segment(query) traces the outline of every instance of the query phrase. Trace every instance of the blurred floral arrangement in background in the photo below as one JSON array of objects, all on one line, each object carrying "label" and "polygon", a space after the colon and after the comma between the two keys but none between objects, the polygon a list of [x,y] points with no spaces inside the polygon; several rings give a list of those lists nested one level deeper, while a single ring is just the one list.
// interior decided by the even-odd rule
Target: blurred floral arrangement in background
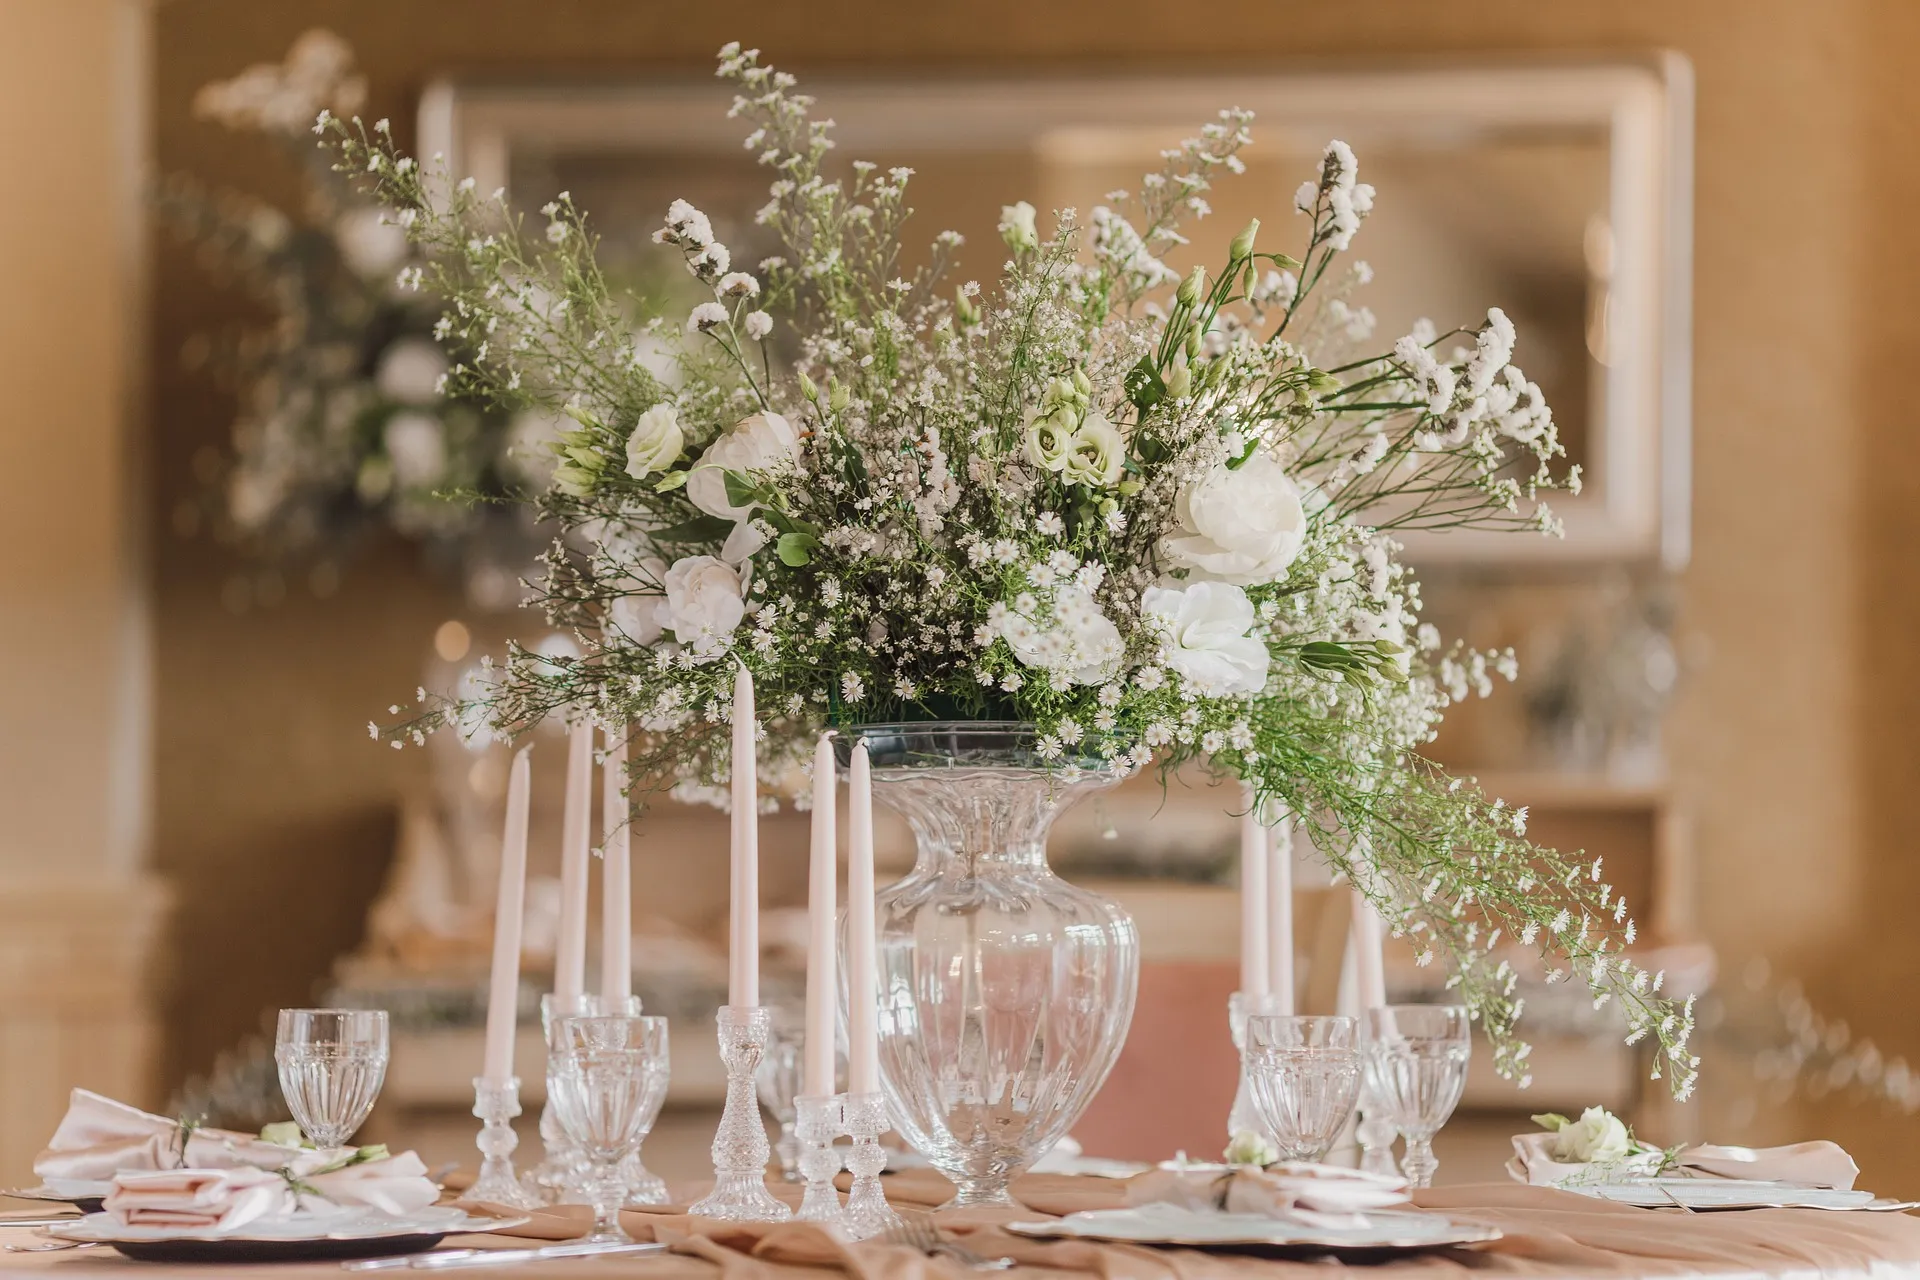
[{"label": "blurred floral arrangement in background", "polygon": [[433,332],[439,308],[396,286],[396,273],[414,256],[405,233],[333,178],[307,132],[318,110],[356,110],[368,92],[349,45],[328,31],[314,29],[297,38],[282,63],[257,65],[200,89],[193,103],[198,118],[277,142],[301,169],[303,206],[292,214],[249,194],[210,190],[189,175],[170,175],[155,194],[162,219],[197,248],[200,263],[265,307],[266,319],[188,338],[182,353],[188,367],[212,373],[239,401],[229,450],[196,468],[206,488],[174,521],[183,533],[203,528],[277,566],[302,568],[317,595],[331,591],[343,562],[389,531],[421,546],[431,566],[457,576],[474,607],[512,609],[545,541],[528,506],[496,500],[549,483],[558,424],[535,409],[516,413],[445,394],[449,359]]}]

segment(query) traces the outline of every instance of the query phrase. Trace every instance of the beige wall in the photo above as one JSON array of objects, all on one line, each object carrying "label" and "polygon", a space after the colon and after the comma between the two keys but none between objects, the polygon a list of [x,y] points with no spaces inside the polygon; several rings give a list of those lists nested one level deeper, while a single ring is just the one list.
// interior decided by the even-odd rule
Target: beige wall
[{"label": "beige wall", "polygon": [[[157,116],[161,163],[287,195],[286,175],[257,144],[230,142],[185,115],[193,86],[279,52],[308,23],[329,24],[360,49],[374,84],[369,113],[408,122],[422,81],[439,70],[611,72],[703,68],[723,40],[740,36],[796,70],[1010,66],[1258,67],[1269,60],[1680,49],[1698,70],[1695,561],[1686,578],[1687,625],[1708,654],[1673,727],[1677,783],[1697,814],[1705,927],[1732,962],[1763,950],[1890,1050],[1920,1057],[1920,1023],[1911,1016],[1920,951],[1905,905],[1920,882],[1906,835],[1920,682],[1906,653],[1916,622],[1920,455],[1906,403],[1916,314],[1908,299],[1920,260],[1908,227],[1919,181],[1910,129],[1920,94],[1909,68],[1920,41],[1906,0],[1479,0],[1471,5],[1385,0],[1359,5],[1230,0],[1199,8],[1131,0],[900,5],[886,1],[693,7],[608,0],[266,3],[255,0],[174,0],[158,13]],[[415,765],[406,755],[371,750],[357,726],[413,682],[431,627],[452,605],[395,550],[354,571],[337,599],[237,617],[221,612],[218,587],[232,564],[205,548],[168,541],[159,549],[159,859],[189,899],[169,1064],[177,1074],[250,1025],[257,1007],[301,996],[335,949],[350,944],[385,850],[379,806]],[[186,492],[192,450],[218,437],[225,406],[203,387],[164,372],[154,451],[161,513]],[[173,248],[160,251],[156,360],[165,363],[185,330],[232,312]],[[1920,1189],[1920,1164],[1900,1160],[1899,1127],[1855,1111],[1830,1118],[1867,1164]]]},{"label": "beige wall", "polygon": [[0,737],[0,1186],[22,1179],[70,1087],[77,1083],[144,1100],[152,1089],[147,954],[160,897],[138,874],[147,841],[149,662],[142,442],[133,420],[145,306],[142,195],[149,55],[146,5],[128,0],[8,0],[0,6],[0,168],[11,188],[0,206],[0,385],[6,388],[0,463],[9,491],[0,508],[0,700],[8,731]]}]

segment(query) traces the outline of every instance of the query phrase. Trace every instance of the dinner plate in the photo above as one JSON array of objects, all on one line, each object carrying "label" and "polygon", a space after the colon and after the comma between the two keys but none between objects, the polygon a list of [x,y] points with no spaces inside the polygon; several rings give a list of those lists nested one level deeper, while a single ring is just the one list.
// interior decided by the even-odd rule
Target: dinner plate
[{"label": "dinner plate", "polygon": [[1641,1207],[1668,1208],[1678,1206],[1698,1211],[1733,1210],[1763,1208],[1808,1208],[1828,1210],[1870,1210],[1889,1211],[1911,1207],[1905,1203],[1878,1199],[1869,1191],[1805,1187],[1764,1181],[1682,1177],[1561,1185],[1561,1189],[1592,1197]]},{"label": "dinner plate", "polygon": [[319,1218],[301,1217],[250,1223],[240,1231],[229,1233],[126,1224],[108,1213],[93,1213],[70,1224],[48,1228],[46,1233],[60,1239],[108,1245],[128,1257],[141,1260],[189,1262],[248,1262],[340,1260],[421,1252],[432,1248],[448,1235],[496,1231],[526,1223],[527,1218],[478,1217],[450,1206],[434,1206],[401,1217],[368,1211]]},{"label": "dinner plate", "polygon": [[1300,1253],[1384,1254],[1484,1243],[1501,1238],[1502,1232],[1489,1226],[1455,1222],[1442,1215],[1409,1210],[1368,1211],[1354,1226],[1312,1226],[1263,1216],[1199,1211],[1171,1205],[1151,1204],[1122,1209],[1083,1212],[1052,1220],[1008,1223],[1004,1230],[1036,1238],[1077,1238],[1119,1243]]},{"label": "dinner plate", "polygon": [[71,1204],[88,1213],[100,1211],[105,1196],[111,1188],[111,1182],[51,1179],[36,1187],[1,1190],[0,1195],[10,1198]]}]

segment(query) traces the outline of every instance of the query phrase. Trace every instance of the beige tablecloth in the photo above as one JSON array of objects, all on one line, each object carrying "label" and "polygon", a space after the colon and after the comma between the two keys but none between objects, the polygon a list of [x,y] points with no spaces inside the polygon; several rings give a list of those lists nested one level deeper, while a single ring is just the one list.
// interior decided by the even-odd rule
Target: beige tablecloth
[{"label": "beige tablecloth", "polygon": [[[1631,1208],[1551,1189],[1503,1183],[1420,1192],[1418,1205],[1502,1229],[1506,1238],[1485,1246],[1427,1254],[1364,1269],[1366,1280],[1394,1280],[1474,1272],[1503,1277],[1760,1276],[1885,1277],[1920,1274],[1920,1219],[1903,1214],[1770,1210],[1712,1214]],[[626,1212],[624,1222],[635,1236],[668,1242],[672,1253],[638,1259],[557,1262],[517,1266],[505,1274],[526,1278],[634,1275],[656,1280],[825,1280],[833,1271],[857,1280],[957,1280],[972,1273],[903,1248],[876,1243],[841,1244],[810,1225],[737,1226],[696,1219],[665,1209]],[[1240,1255],[1024,1239],[999,1230],[1005,1211],[976,1210],[945,1215],[942,1222],[983,1254],[1015,1257],[1039,1280],[1041,1272],[1122,1280],[1306,1280],[1312,1267],[1325,1280],[1327,1264],[1274,1261]],[[1122,1184],[1092,1178],[1032,1175],[1014,1185],[1030,1216],[1118,1206]],[[73,1280],[92,1275],[126,1277],[143,1266],[98,1249],[44,1254],[0,1253],[0,1270],[29,1268]],[[530,1238],[562,1239],[584,1229],[585,1210],[543,1210],[516,1240],[456,1237],[447,1247],[484,1243],[523,1248]],[[164,1277],[342,1275],[332,1264],[166,1268]],[[889,1196],[902,1205],[935,1205],[951,1192],[936,1175],[913,1173],[888,1178]],[[25,1241],[28,1233],[0,1228],[0,1244]],[[797,1189],[775,1188],[797,1203]]]}]

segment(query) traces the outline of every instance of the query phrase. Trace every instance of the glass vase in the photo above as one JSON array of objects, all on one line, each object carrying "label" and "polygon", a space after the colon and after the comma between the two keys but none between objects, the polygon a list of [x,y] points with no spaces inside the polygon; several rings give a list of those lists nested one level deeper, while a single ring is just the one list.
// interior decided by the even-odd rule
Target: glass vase
[{"label": "glass vase", "polygon": [[1007,1184],[1066,1135],[1105,1081],[1125,1040],[1137,992],[1139,949],[1133,921],[1117,903],[1062,880],[1048,865],[1044,843],[1054,818],[1087,795],[1121,781],[1126,772],[1094,757],[1041,759],[1034,725],[1008,722],[935,722],[865,726],[847,731],[839,740],[843,765],[857,736],[868,741],[875,796],[910,822],[918,852],[912,872],[876,894],[880,1084],[898,1133],[959,1188],[949,1207],[1014,1204]]}]

